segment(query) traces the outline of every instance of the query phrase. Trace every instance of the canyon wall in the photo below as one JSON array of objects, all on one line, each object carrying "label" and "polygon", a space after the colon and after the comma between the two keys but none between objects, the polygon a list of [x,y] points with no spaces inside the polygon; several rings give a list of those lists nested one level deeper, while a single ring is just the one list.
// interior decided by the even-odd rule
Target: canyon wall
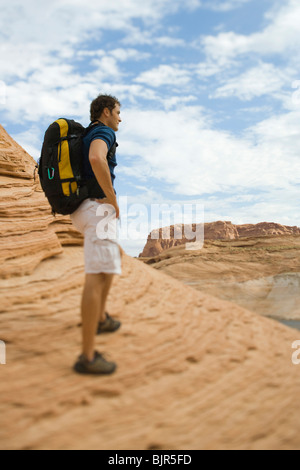
[{"label": "canyon wall", "polygon": [[[204,240],[237,240],[243,237],[258,237],[271,236],[294,235],[300,235],[300,228],[285,226],[275,223],[267,223],[265,222],[257,224],[235,225],[228,221],[219,221],[211,223],[204,223]],[[192,235],[200,228],[200,224],[193,224],[189,225],[173,225],[169,227],[154,230],[149,234],[148,239],[143,251],[139,256],[144,258],[157,256],[164,251],[174,247],[193,242]]]}]

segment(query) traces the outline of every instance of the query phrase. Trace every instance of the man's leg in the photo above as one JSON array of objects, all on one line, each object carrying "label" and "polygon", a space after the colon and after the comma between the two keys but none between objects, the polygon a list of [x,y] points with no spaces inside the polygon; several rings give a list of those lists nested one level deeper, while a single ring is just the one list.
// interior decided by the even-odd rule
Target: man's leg
[{"label": "man's leg", "polygon": [[82,328],[83,350],[84,356],[90,361],[94,360],[94,356],[95,348],[94,350],[95,338],[99,317],[99,313],[101,306],[102,291],[103,291],[106,284],[106,274],[86,274],[86,279],[82,299],[81,311],[82,315]]},{"label": "man's leg", "polygon": [[114,276],[114,274],[105,274],[105,279],[103,284],[103,288],[101,292],[99,292],[100,296],[100,307],[98,321],[102,323],[103,322],[105,322],[106,318],[105,312],[106,310],[106,303],[109,292],[111,288]]}]

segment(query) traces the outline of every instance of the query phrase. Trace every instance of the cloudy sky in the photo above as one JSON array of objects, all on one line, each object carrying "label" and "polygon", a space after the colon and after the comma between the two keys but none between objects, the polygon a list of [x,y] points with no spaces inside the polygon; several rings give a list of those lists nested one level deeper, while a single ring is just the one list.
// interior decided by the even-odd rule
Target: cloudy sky
[{"label": "cloudy sky", "polygon": [[177,205],[170,223],[182,222],[183,206],[192,208],[184,221],[202,221],[202,211],[195,208],[204,206],[204,221],[227,220],[240,224],[267,221],[300,226],[299,202],[300,196],[300,0],[143,0],[90,0],[50,0],[0,0],[0,123],[36,160],[39,155],[44,132],[50,123],[60,117],[72,118],[89,125],[89,103],[100,93],[112,93],[122,101],[122,122],[118,136],[119,143],[116,188],[123,201],[123,227],[136,228],[137,235],[121,242],[127,252],[135,256],[143,249],[147,232],[165,224],[163,206],[151,217],[151,204]]}]

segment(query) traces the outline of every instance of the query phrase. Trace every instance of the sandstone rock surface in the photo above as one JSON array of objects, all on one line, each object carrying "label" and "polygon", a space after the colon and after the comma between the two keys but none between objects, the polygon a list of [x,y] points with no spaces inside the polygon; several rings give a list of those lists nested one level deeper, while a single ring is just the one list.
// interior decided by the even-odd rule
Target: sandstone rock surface
[{"label": "sandstone rock surface", "polygon": [[155,230],[150,233],[143,251],[139,256],[145,258],[157,256],[164,251],[176,246],[180,246],[193,241],[194,234],[202,228],[205,240],[237,240],[246,237],[257,237],[291,235],[300,235],[300,228],[284,226],[276,223],[266,223],[239,225],[235,225],[230,222],[224,221],[209,223],[202,224],[180,225],[175,225]]},{"label": "sandstone rock surface", "polygon": [[153,258],[144,259],[145,262],[190,286],[202,292],[208,293],[221,299],[231,301],[260,314],[284,320],[300,320],[300,235],[279,235],[270,237],[241,238],[237,240],[230,240],[216,241],[206,240],[201,250],[187,250],[188,246],[179,246],[165,251]]},{"label": "sandstone rock surface", "polygon": [[82,244],[82,238],[72,227],[69,217],[53,217],[48,202],[40,188],[37,178],[33,178],[36,162],[8,135],[1,125],[0,128],[0,278],[18,275],[31,274],[41,261],[61,253],[63,244]]},{"label": "sandstone rock surface", "polygon": [[[6,194],[1,214],[1,241],[3,250],[0,283],[0,339],[7,344],[7,364],[0,366],[0,449],[7,449],[220,449],[300,449],[300,422],[298,408],[300,385],[299,366],[292,365],[292,344],[297,338],[295,331],[228,302],[219,300],[196,290],[136,260],[125,256],[123,274],[115,280],[108,304],[108,310],[123,322],[122,329],[113,335],[97,337],[99,351],[106,351],[119,365],[116,374],[110,377],[81,377],[72,372],[72,366],[80,351],[80,301],[84,279],[83,246],[69,246],[70,241],[80,242],[66,220],[54,222],[46,203],[30,176],[33,161],[24,153],[22,178],[13,176],[15,158],[13,149],[20,150],[12,144],[13,150],[2,155],[10,157],[6,166],[11,175],[1,175],[0,197]],[[63,248],[58,236],[61,232],[67,243]],[[1,142],[8,142],[2,129]]]},{"label": "sandstone rock surface", "polygon": [[298,411],[298,398],[300,390],[299,367],[292,364],[292,344],[298,337],[295,331],[236,306],[201,293],[131,258],[125,257],[123,276],[115,281],[109,300],[109,311],[123,322],[122,329],[115,335],[98,337],[97,346],[119,364],[117,374],[108,378],[83,377],[73,374],[71,367],[80,350],[79,307],[83,278],[82,247],[67,247],[60,256],[42,262],[31,276],[1,281],[0,335],[7,345],[7,364],[0,367],[0,381],[1,449],[255,449],[299,449],[300,422]]}]

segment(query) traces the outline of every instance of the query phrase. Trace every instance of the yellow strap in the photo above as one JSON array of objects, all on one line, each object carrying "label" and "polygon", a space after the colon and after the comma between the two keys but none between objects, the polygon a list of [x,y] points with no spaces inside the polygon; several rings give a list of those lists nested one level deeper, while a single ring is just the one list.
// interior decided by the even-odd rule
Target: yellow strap
[{"label": "yellow strap", "polygon": [[[58,147],[58,162],[60,178],[63,179],[73,178],[74,176],[70,161],[69,144],[67,140],[61,143]],[[68,125],[67,121],[63,119],[56,120],[60,128],[60,137],[67,137],[68,133]],[[70,196],[70,183],[62,183],[62,187],[64,195]],[[75,193],[78,186],[76,182],[73,182],[71,185],[72,192]]]}]

